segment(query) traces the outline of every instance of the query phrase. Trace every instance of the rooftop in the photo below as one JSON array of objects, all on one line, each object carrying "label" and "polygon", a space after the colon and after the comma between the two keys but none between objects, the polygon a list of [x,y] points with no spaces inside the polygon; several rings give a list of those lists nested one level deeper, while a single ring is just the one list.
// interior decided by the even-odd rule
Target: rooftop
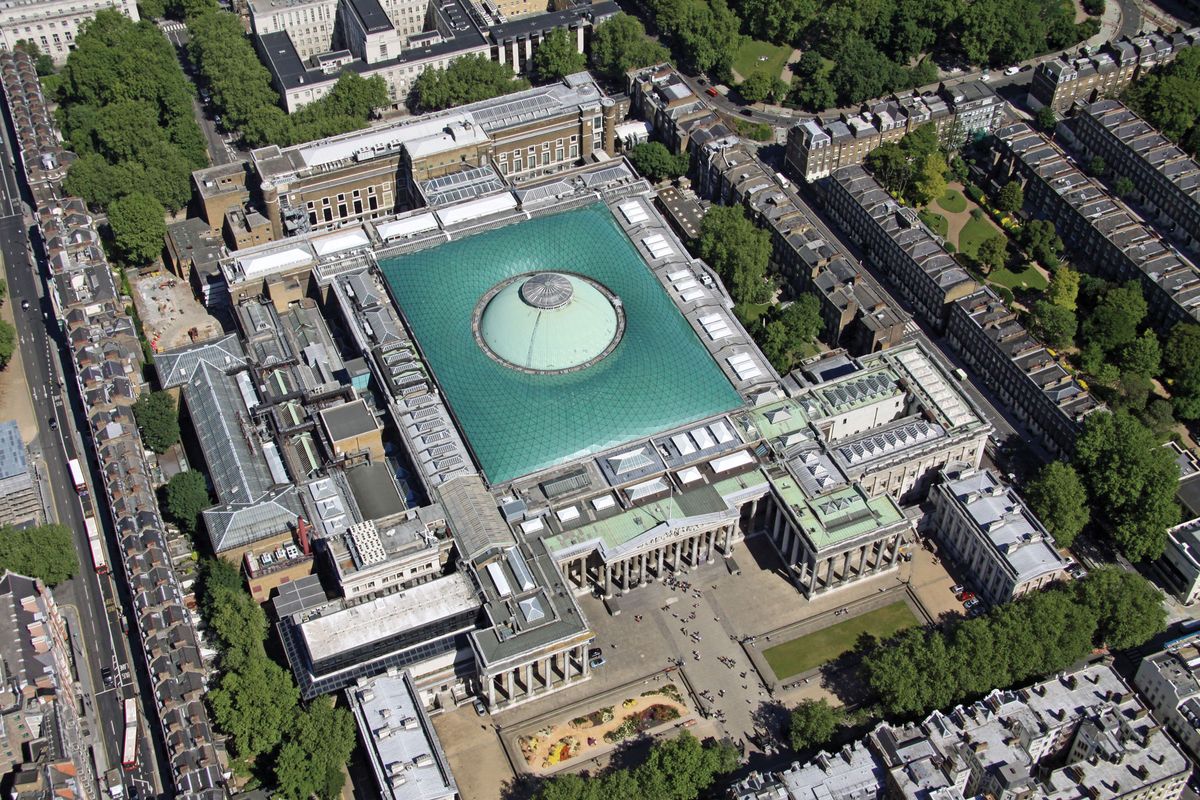
[{"label": "rooftop", "polygon": [[[742,401],[605,206],[600,205],[538,218],[399,257],[381,259],[379,266],[490,483],[495,484],[738,407]],[[601,285],[618,298],[625,316],[625,333],[610,354],[590,366],[562,374],[533,374],[511,369],[484,352],[471,329],[476,307],[491,288],[512,277],[548,268],[568,272]]]},{"label": "rooftop", "polygon": [[21,436],[18,424],[14,419],[0,424],[0,480],[15,476],[27,474],[28,469],[25,446]]}]

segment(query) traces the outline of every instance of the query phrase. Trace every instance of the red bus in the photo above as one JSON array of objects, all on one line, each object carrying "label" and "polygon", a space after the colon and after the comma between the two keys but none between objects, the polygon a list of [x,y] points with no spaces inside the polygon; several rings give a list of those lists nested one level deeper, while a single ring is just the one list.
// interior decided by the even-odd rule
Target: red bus
[{"label": "red bus", "polygon": [[126,772],[133,772],[138,766],[137,761],[138,713],[136,699],[132,698],[124,700],[125,729],[122,756],[122,765]]},{"label": "red bus", "polygon": [[78,493],[86,489],[86,485],[82,469],[78,459],[72,459],[68,461],[68,466],[73,484]]},{"label": "red bus", "polygon": [[85,518],[85,524],[91,556],[95,572],[99,574],[107,574],[109,570],[98,525],[95,519],[89,516]]}]

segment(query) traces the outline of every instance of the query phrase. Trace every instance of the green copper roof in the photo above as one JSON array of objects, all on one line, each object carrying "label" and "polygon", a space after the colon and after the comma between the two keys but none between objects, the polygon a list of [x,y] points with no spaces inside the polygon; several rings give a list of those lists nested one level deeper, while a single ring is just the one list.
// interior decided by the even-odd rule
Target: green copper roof
[{"label": "green copper roof", "polygon": [[500,283],[492,297],[481,302],[478,330],[482,343],[490,353],[509,365],[534,372],[550,372],[570,370],[592,363],[607,354],[616,343],[623,319],[619,318],[618,309],[600,287],[580,276],[551,272],[541,272]]},{"label": "green copper roof", "polygon": [[[740,407],[738,395],[603,204],[517,223],[381,262],[380,267],[487,479],[493,484]],[[497,285],[517,276],[547,270],[591,279],[620,299],[626,328],[612,352],[592,365],[570,372],[539,374],[506,367],[481,349],[472,327],[480,301]]]}]

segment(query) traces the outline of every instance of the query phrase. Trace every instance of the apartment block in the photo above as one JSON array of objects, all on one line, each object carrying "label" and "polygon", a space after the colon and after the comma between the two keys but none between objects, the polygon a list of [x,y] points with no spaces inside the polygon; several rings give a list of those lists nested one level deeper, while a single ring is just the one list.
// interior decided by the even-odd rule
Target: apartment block
[{"label": "apartment block", "polygon": [[974,291],[979,286],[945,250],[940,240],[919,220],[915,209],[898,204],[862,166],[851,166],[839,169],[823,182],[828,209],[845,234],[861,248],[866,258],[885,274],[925,321],[939,328],[944,327],[952,303]]},{"label": "apartment block", "polygon": [[741,800],[807,800],[818,797],[834,800],[948,800],[979,797],[1012,800],[1035,797],[1046,800],[1174,800],[1180,797],[1192,765],[1107,660],[1019,689],[993,692],[971,704],[934,712],[918,722],[901,725],[881,723],[865,739],[773,775],[755,774],[733,786],[729,796]]},{"label": "apartment block", "polygon": [[115,9],[136,22],[140,19],[136,3],[132,0],[4,0],[0,5],[0,50],[14,50],[18,41],[24,40],[36,44],[42,52],[50,55],[57,65],[63,63],[74,48],[81,24],[95,17],[98,10]]},{"label": "apartment block", "polygon": [[871,105],[869,109],[858,114],[844,114],[837,119],[828,121],[812,118],[796,124],[788,132],[785,164],[789,176],[811,182],[827,177],[840,168],[861,164],[872,150],[883,144],[897,141],[917,127],[929,123],[935,126],[940,140],[952,145],[961,144],[967,137],[989,133],[1001,125],[1004,118],[1004,103],[988,85],[980,80],[951,85],[943,85],[936,94],[918,95],[910,93],[898,95]]},{"label": "apartment block", "polygon": [[553,30],[568,30],[580,52],[585,52],[593,26],[617,12],[615,3],[605,1],[593,4],[576,0],[549,5],[531,0],[513,0],[484,4],[454,0],[439,3],[417,0],[251,0],[249,11],[257,48],[287,111],[292,112],[329,94],[343,70],[351,70],[365,77],[381,76],[388,88],[392,107],[404,109],[414,81],[424,70],[447,67],[455,58],[479,54],[511,67],[516,74],[529,72],[536,47]]},{"label": "apartment block", "polygon": [[1012,410],[1051,453],[1064,456],[1070,454],[1084,418],[1101,406],[1058,361],[1057,356],[1031,336],[1021,324],[1016,313],[1009,309],[989,287],[983,287],[952,304],[946,328],[946,339],[1006,406]]},{"label": "apartment block", "polygon": [[1066,578],[1067,560],[1060,554],[1052,537],[1012,487],[1005,484],[990,470],[950,466],[941,471],[941,480],[930,492],[931,509],[924,522],[928,533],[937,539],[940,553],[948,556],[967,572],[971,588],[991,606],[1007,602]]},{"label": "apartment block", "polygon": [[1105,99],[1091,103],[1077,102],[1070,126],[1077,143],[1088,158],[1101,157],[1112,175],[1130,178],[1134,187],[1133,196],[1155,225],[1186,247],[1200,250],[1200,166],[1182,150],[1117,100]]},{"label": "apartment block", "polygon": [[1139,665],[1134,679],[1135,685],[1153,712],[1184,746],[1192,758],[1200,758],[1200,633],[1192,632],[1166,643],[1161,651],[1145,656]]},{"label": "apartment block", "polygon": [[1180,256],[1175,249],[1140,222],[1121,204],[1071,162],[1059,148],[1023,122],[998,130],[999,158],[992,178],[999,184],[1015,178],[1025,184],[1025,203],[1055,223],[1058,234],[1072,249],[1074,258],[1113,282],[1139,281],[1148,303],[1150,320],[1162,333],[1179,323],[1200,321],[1200,269]]},{"label": "apartment block", "polygon": [[28,463],[25,445],[16,421],[0,422],[0,525],[16,525],[40,521],[42,517],[41,497]]},{"label": "apartment block", "polygon": [[1151,33],[1109,42],[1097,49],[1084,47],[1074,55],[1065,54],[1039,64],[1034,71],[1030,92],[1035,101],[1063,114],[1077,101],[1091,102],[1102,97],[1114,96],[1153,67],[1170,62],[1181,49],[1200,44],[1200,27],[1193,27],[1186,30],[1169,33]]}]

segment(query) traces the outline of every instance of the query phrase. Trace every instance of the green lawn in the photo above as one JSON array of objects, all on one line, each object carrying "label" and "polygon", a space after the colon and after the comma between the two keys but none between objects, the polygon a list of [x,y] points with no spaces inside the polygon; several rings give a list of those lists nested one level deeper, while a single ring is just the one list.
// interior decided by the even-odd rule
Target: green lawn
[{"label": "green lawn", "polygon": [[[792,51],[787,47],[779,46],[766,42],[746,38],[735,57],[732,65],[734,69],[743,80],[756,70],[763,69],[778,78]],[[767,60],[759,61],[764,55]]]},{"label": "green lawn", "polygon": [[947,188],[943,194],[936,201],[941,208],[951,213],[958,213],[964,211],[967,205],[966,199],[960,191],[952,188]]},{"label": "green lawn", "polygon": [[920,220],[935,233],[944,239],[948,233],[948,220],[942,215],[924,208],[919,213]]},{"label": "green lawn", "polygon": [[1001,285],[1013,290],[1020,289],[1039,291],[1045,290],[1048,286],[1048,280],[1033,266],[1028,266],[1022,270],[1015,272],[1007,268],[1000,268],[990,273],[987,278],[989,282]]},{"label": "green lawn", "polygon": [[997,235],[1004,235],[986,219],[976,219],[971,217],[959,233],[958,249],[972,257],[976,255],[979,245],[985,240]]},{"label": "green lawn", "polygon": [[903,600],[765,650],[763,654],[779,681],[807,671],[837,658],[854,647],[860,635],[865,632],[880,638],[886,638],[902,630],[919,624],[917,619]]},{"label": "green lawn", "polygon": [[770,307],[771,302],[758,304],[750,303],[744,303],[739,305],[735,308],[735,312],[739,317],[744,325],[748,327],[758,321]]}]

